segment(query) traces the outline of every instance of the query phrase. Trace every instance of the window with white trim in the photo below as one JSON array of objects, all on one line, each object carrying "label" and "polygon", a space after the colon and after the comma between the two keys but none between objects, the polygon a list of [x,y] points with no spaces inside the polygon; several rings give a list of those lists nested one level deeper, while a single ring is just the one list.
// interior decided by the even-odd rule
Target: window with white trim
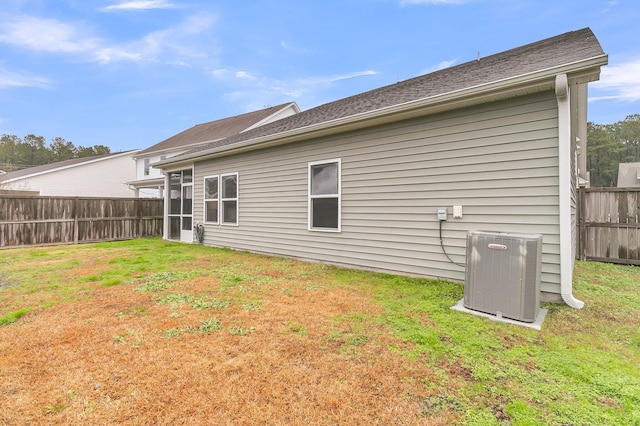
[{"label": "window with white trim", "polygon": [[204,177],[204,223],[219,224],[219,177],[217,176]]},{"label": "window with white trim", "polygon": [[227,174],[208,176],[204,177],[204,222],[209,224],[238,225],[238,173],[229,173]]},{"label": "window with white trim", "polygon": [[143,161],[143,172],[144,176],[149,176],[150,172],[150,160],[149,158],[145,158]]},{"label": "window with white trim", "polygon": [[221,186],[220,191],[221,199],[220,197],[221,211],[221,224],[236,225],[238,224],[238,173],[232,173],[230,174],[224,174],[220,176],[220,184]]},{"label": "window with white trim", "polygon": [[340,232],[341,228],[341,160],[337,159],[324,161],[314,162],[308,163],[309,189],[308,212],[309,230]]}]

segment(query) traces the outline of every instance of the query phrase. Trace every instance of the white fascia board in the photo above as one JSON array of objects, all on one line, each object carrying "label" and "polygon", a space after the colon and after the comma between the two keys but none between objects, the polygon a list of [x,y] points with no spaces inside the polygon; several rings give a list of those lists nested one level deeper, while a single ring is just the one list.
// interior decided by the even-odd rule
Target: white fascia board
[{"label": "white fascia board", "polygon": [[125,182],[125,184],[133,186],[137,186],[142,187],[142,186],[151,185],[162,184],[164,181],[164,176],[157,178],[153,178],[145,180],[138,180],[127,182]]},{"label": "white fascia board", "polygon": [[283,115],[283,113],[289,109],[293,110],[291,114],[285,116],[285,117],[302,112],[295,102],[291,102],[267,117],[257,122],[243,130],[239,133],[242,133],[255,128],[271,122],[279,120],[279,116]]},{"label": "white fascia board", "polygon": [[194,167],[194,163],[192,162],[187,162],[189,161],[182,163],[175,163],[172,167],[162,169],[166,172],[165,177],[165,179],[167,175],[172,172],[180,171],[186,169],[193,169]]},{"label": "white fascia board", "polygon": [[[542,90],[554,90],[556,74],[568,74],[571,80],[574,74],[580,77],[580,81],[594,81],[598,79],[600,67],[609,63],[607,54],[580,61],[474,86],[383,108],[319,123],[304,127],[198,152],[176,159],[174,163],[182,163],[195,160],[199,161],[218,156],[227,155],[272,146],[285,144],[311,138],[400,120],[450,110],[456,108],[514,96],[520,93],[531,93]],[[168,159],[155,164],[161,168],[174,162]]]}]

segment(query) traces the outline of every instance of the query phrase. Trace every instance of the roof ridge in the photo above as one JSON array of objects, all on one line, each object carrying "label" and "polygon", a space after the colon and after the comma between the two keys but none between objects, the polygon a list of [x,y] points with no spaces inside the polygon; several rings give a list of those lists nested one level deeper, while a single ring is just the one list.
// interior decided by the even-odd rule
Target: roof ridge
[{"label": "roof ridge", "polygon": [[[270,106],[257,110],[235,115],[197,124],[167,138],[139,152],[139,154],[145,154],[175,149],[196,144],[210,142],[214,140],[219,140],[238,133],[268,117],[296,103],[294,101],[290,101],[274,106]],[[213,137],[208,133],[219,133],[218,137]]]},{"label": "roof ridge", "polygon": [[458,65],[418,76],[323,104],[257,128],[197,147],[171,160],[180,161],[180,157],[200,156],[201,153],[242,142],[246,144],[253,139],[275,137],[280,134],[352,117],[402,104],[460,92],[465,89],[480,86],[559,67],[564,65],[583,61],[605,55],[592,30],[587,28],[568,32],[490,55],[486,57],[465,62]]}]

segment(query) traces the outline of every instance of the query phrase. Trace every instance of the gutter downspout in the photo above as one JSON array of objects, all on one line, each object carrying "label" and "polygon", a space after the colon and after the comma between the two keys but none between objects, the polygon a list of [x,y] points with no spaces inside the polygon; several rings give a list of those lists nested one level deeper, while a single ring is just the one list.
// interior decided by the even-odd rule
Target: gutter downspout
[{"label": "gutter downspout", "polygon": [[561,297],[566,304],[576,309],[581,309],[585,303],[573,297],[572,290],[573,256],[572,243],[571,198],[571,114],[568,79],[566,74],[557,74],[555,81],[555,91],[558,108],[559,178],[559,224],[560,246]]}]

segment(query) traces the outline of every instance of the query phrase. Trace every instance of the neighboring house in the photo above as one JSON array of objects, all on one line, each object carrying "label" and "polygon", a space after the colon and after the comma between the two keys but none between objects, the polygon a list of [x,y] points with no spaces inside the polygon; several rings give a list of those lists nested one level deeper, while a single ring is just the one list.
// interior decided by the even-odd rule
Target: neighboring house
[{"label": "neighboring house", "polygon": [[133,157],[137,151],[128,151],[104,155],[72,159],[10,172],[0,176],[0,187],[5,190],[30,191],[36,191],[42,196],[78,196],[101,197],[133,197],[135,194],[125,182],[135,177]]},{"label": "neighboring house", "polygon": [[[587,83],[598,80],[601,67],[609,61],[591,30],[585,28],[320,106],[223,140],[213,142],[155,165],[166,172],[165,183],[173,188],[166,201],[165,239],[193,242],[192,223],[203,223],[205,244],[387,272],[464,281],[467,232],[475,230],[543,234],[541,300],[561,300],[578,309],[584,304],[572,295],[572,277],[575,254],[577,158],[586,152]],[[448,220],[440,222],[436,211],[446,206]],[[186,188],[194,193],[193,200],[180,198]]]},{"label": "neighboring house", "polygon": [[620,163],[619,165],[617,183],[617,187],[622,188],[634,188],[640,187],[640,162],[635,162],[633,163]]},{"label": "neighboring house", "polygon": [[134,181],[128,182],[136,192],[136,196],[143,197],[164,197],[164,176],[160,169],[153,168],[150,164],[170,158],[193,149],[201,144],[216,141],[292,115],[301,111],[295,102],[291,102],[256,111],[205,123],[197,125],[141,151],[135,156],[136,164],[136,176]]}]

